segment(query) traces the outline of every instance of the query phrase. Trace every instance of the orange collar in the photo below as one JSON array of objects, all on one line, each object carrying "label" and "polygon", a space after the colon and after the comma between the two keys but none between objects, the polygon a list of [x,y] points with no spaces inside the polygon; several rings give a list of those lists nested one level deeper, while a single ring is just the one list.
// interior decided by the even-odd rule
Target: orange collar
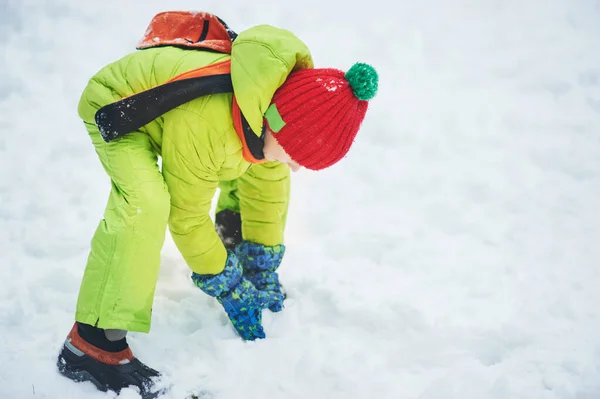
[{"label": "orange collar", "polygon": [[242,144],[242,153],[245,160],[253,164],[259,164],[264,163],[267,161],[264,157],[263,152],[263,140],[254,133],[250,127],[242,114],[234,94],[233,97],[232,108],[233,122],[235,130]]}]

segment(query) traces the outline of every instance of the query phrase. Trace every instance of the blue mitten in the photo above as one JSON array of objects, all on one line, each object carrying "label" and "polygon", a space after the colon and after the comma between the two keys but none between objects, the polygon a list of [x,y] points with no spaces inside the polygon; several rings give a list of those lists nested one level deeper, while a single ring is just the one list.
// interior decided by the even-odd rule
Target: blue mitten
[{"label": "blue mitten", "polygon": [[246,340],[253,340],[266,337],[262,326],[262,309],[272,306],[283,301],[283,295],[279,293],[259,291],[251,282],[242,275],[242,268],[234,252],[228,251],[228,256],[224,270],[219,275],[208,275],[192,274],[192,279],[196,286],[209,295],[215,297],[225,310],[234,327],[242,338]]},{"label": "blue mitten", "polygon": [[285,252],[285,246],[281,244],[274,246],[267,246],[247,241],[243,241],[235,247],[235,252],[244,270],[243,275],[250,280],[258,290],[270,293],[281,295],[282,300],[271,305],[269,309],[274,312],[280,312],[283,308],[283,295],[276,270],[281,263]]}]

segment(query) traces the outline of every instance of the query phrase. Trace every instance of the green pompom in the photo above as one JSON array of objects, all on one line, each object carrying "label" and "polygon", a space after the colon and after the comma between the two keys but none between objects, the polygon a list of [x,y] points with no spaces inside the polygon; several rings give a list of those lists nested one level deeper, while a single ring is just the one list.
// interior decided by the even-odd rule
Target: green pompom
[{"label": "green pompom", "polygon": [[356,97],[360,100],[366,101],[372,99],[375,95],[378,89],[378,75],[375,69],[371,65],[363,63],[356,63],[346,72],[345,77],[349,83]]}]

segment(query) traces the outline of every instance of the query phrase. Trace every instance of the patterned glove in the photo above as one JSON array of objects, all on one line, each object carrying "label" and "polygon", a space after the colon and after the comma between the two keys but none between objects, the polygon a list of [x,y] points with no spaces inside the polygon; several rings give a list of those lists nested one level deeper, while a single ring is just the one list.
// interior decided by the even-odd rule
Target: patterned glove
[{"label": "patterned glove", "polygon": [[272,306],[283,301],[283,295],[279,293],[260,291],[247,279],[242,274],[242,268],[234,252],[228,251],[228,256],[224,270],[219,275],[208,275],[192,274],[192,279],[196,286],[209,295],[215,297],[223,307],[234,327],[241,337],[246,340],[253,340],[266,337],[262,326],[262,309]]},{"label": "patterned glove", "polygon": [[282,300],[271,305],[269,309],[274,312],[280,312],[283,308],[283,300],[285,297],[282,292],[277,273],[276,271],[282,261],[285,251],[285,245],[267,246],[247,241],[243,241],[235,247],[236,254],[243,268],[245,277],[252,282],[258,290],[279,295],[281,295]]}]

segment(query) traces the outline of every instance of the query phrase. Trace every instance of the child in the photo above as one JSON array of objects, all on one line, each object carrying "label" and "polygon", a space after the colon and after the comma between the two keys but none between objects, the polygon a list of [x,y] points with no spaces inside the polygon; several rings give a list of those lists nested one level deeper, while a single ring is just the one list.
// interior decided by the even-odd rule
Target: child
[{"label": "child", "polygon": [[[246,340],[266,337],[260,322],[263,308],[276,312],[282,310],[284,299],[276,272],[284,255],[283,235],[289,196],[290,172],[303,168],[322,170],[341,160],[349,150],[377,88],[377,73],[367,64],[356,64],[347,73],[334,69],[315,69],[308,47],[289,31],[261,24],[236,35],[231,32],[231,54],[173,45],[164,45],[137,51],[107,66],[92,77],[82,95],[78,110],[101,162],[111,180],[112,188],[104,216],[95,233],[80,290],[74,324],[59,356],[58,367],[61,373],[75,381],[92,381],[99,389],[119,391],[122,387],[137,386],[144,398],[155,397],[152,379],[160,374],[133,357],[125,339],[126,331],[148,332],[162,246],[168,225],[174,241],[192,272],[192,283],[221,304],[239,335]],[[229,61],[233,92],[202,96],[185,103],[157,117],[149,123],[113,141],[105,141],[97,124],[96,114],[101,107],[160,85],[183,73],[223,61]],[[218,235],[209,215],[212,199],[219,185],[222,189],[216,220],[223,240]],[[235,124],[237,106],[253,132],[261,132],[253,138],[243,135]],[[162,160],[162,171],[157,164],[159,155]]]}]

